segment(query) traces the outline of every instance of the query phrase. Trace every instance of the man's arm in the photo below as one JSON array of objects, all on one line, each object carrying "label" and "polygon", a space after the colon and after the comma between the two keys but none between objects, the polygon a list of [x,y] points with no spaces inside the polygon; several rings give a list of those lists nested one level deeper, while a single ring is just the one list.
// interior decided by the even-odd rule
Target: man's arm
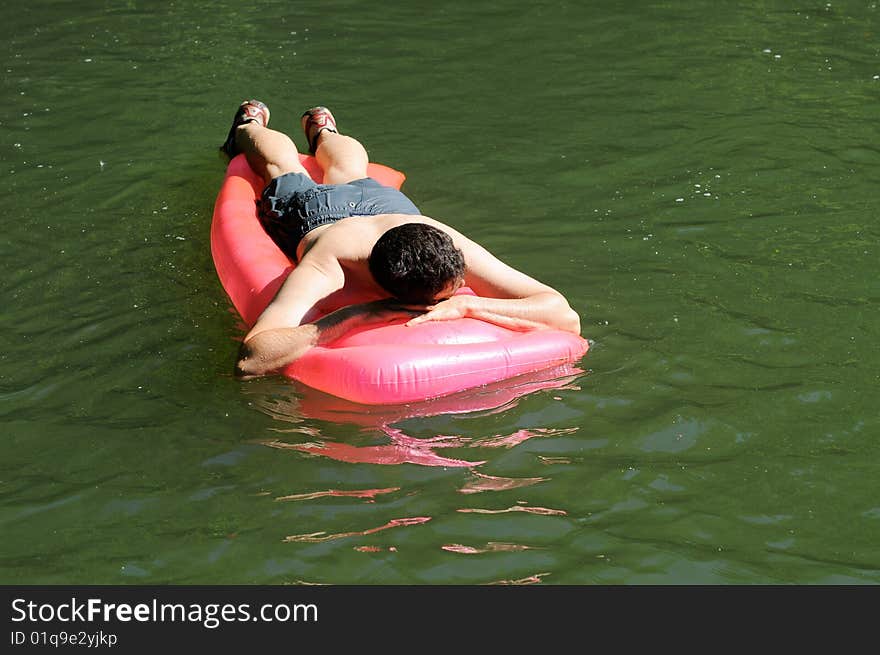
[{"label": "man's arm", "polygon": [[392,300],[380,300],[343,307],[313,322],[293,327],[283,327],[266,329],[245,340],[241,347],[235,371],[237,376],[247,379],[277,370],[296,360],[312,347],[331,342],[354,328],[377,322],[386,322],[400,317],[409,318],[421,312],[406,308]]},{"label": "man's arm", "polygon": [[272,301],[263,312],[242,343],[235,371],[236,375],[243,377],[251,377],[265,374],[281,367],[299,357],[309,348],[320,343],[322,332],[333,325],[313,323],[302,324],[303,318],[318,302],[343,286],[345,277],[341,266],[336,258],[315,256],[304,258],[287,277]]},{"label": "man's arm", "polygon": [[308,253],[289,275],[272,301],[246,336],[241,346],[235,370],[236,376],[250,378],[276,371],[297,359],[312,347],[331,342],[356,327],[377,322],[385,322],[401,317],[410,318],[420,313],[390,299],[345,306],[313,322],[303,323],[318,303],[344,287],[345,273],[338,259],[332,254],[324,252],[317,247]]},{"label": "man's arm", "polygon": [[475,291],[478,296],[458,295],[430,307],[426,313],[409,321],[408,326],[432,320],[447,320],[466,316],[483,320],[516,330],[554,328],[580,335],[580,320],[578,314],[572,310],[567,301],[559,292],[502,262],[484,248],[463,236],[453,233],[456,245],[462,249],[465,260],[465,284]]}]

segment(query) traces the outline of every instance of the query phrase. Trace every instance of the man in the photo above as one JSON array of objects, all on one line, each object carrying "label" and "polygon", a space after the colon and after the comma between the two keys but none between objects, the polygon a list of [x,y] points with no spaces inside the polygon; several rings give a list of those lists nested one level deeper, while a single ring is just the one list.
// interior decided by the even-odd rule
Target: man
[{"label": "man", "polygon": [[[580,319],[560,293],[500,261],[488,251],[445,224],[423,215],[404,194],[367,178],[368,155],[358,140],[340,133],[330,111],[320,106],[304,112],[301,122],[311,150],[324,172],[324,184],[315,184],[301,164],[296,147],[288,135],[268,128],[270,113],[265,103],[249,99],[240,104],[222,149],[230,158],[243,151],[251,168],[267,182],[257,211],[263,226],[278,246],[297,264],[243,341],[235,373],[244,378],[268,374],[285,366],[314,346],[331,341],[356,326],[407,316],[409,325],[469,316],[517,330],[553,328],[580,334]],[[469,286],[478,296],[452,294],[463,285]],[[318,318],[327,307],[340,309]]]}]

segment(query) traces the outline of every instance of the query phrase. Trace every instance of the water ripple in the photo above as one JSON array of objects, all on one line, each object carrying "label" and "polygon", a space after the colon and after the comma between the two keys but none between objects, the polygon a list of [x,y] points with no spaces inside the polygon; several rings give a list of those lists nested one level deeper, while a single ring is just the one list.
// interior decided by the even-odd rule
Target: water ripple
[{"label": "water ripple", "polygon": [[286,536],[283,540],[286,543],[294,542],[309,543],[318,543],[346,538],[354,536],[365,536],[389,529],[423,524],[431,520],[431,517],[409,517],[411,518],[392,519],[385,524],[377,527],[360,531],[354,531],[332,534],[328,534],[324,531],[312,533]]}]

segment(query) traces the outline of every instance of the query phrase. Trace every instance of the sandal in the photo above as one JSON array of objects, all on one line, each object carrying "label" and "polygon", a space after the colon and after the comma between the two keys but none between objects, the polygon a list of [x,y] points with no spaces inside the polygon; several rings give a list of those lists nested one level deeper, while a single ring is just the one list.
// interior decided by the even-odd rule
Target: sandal
[{"label": "sandal", "polygon": [[268,107],[263,103],[257,100],[252,99],[243,101],[238,108],[235,115],[226,140],[220,148],[230,159],[239,153],[235,140],[236,131],[239,126],[243,124],[255,121],[264,127],[268,126],[270,115]]},{"label": "sandal", "polygon": [[314,155],[317,147],[317,140],[319,135],[324,129],[334,133],[338,133],[336,122],[329,109],[322,107],[315,107],[304,112],[301,118],[302,127],[308,141],[310,154]]}]

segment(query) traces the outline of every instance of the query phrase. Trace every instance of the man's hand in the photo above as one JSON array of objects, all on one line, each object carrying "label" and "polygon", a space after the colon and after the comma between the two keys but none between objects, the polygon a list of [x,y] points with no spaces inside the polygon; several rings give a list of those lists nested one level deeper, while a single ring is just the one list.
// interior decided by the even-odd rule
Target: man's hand
[{"label": "man's hand", "polygon": [[266,374],[279,369],[298,358],[309,349],[319,343],[320,331],[317,324],[312,323],[290,328],[276,328],[259,332],[247,338],[240,347],[238,360],[235,369],[235,375],[242,379],[249,379]]},{"label": "man's hand", "polygon": [[579,317],[568,305],[565,299],[555,291],[548,290],[523,298],[491,298],[468,295],[457,295],[434,305],[426,307],[427,312],[408,321],[407,325],[412,326],[431,321],[452,320],[467,317],[483,320],[513,330],[524,331],[553,328],[579,334],[580,328]]},{"label": "man's hand", "polygon": [[458,295],[442,301],[434,305],[429,305],[424,308],[425,312],[417,316],[406,323],[407,326],[413,326],[430,321],[437,321],[452,320],[465,317],[469,315],[472,296],[466,295]]}]

